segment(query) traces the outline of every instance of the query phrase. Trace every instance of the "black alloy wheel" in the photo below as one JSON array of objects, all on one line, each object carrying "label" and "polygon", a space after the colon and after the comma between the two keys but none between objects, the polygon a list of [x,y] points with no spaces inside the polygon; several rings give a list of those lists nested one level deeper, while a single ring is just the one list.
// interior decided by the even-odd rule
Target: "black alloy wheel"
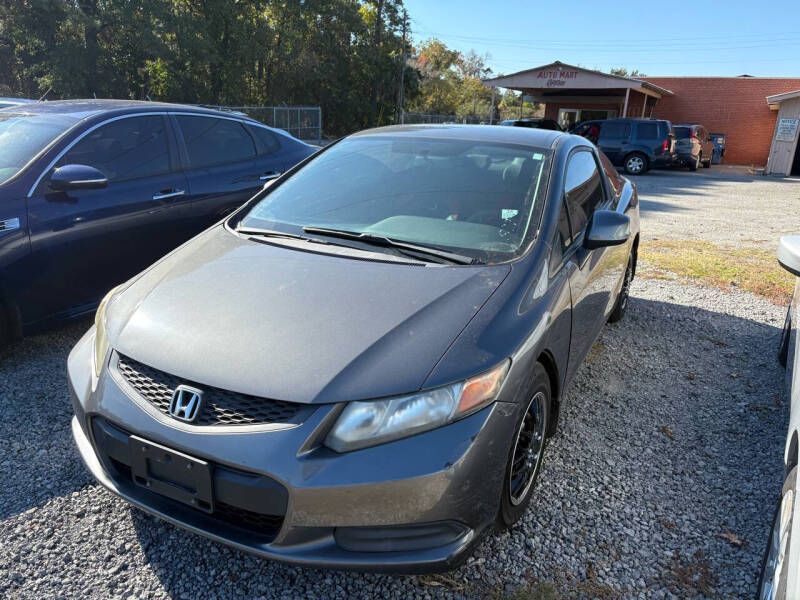
[{"label": "black alloy wheel", "polygon": [[508,459],[501,498],[501,504],[497,520],[498,529],[508,529],[521,519],[532,497],[532,491],[542,463],[545,449],[551,402],[549,377],[541,363],[536,363],[533,379],[532,396],[522,410],[518,420]]}]

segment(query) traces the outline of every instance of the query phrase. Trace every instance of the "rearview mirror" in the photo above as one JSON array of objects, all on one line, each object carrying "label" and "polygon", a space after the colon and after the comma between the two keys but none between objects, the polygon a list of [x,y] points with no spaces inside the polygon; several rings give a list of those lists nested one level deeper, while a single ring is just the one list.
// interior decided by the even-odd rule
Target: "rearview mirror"
[{"label": "rearview mirror", "polygon": [[593,216],[583,242],[584,247],[588,249],[593,249],[624,244],[630,238],[630,218],[626,215],[615,211],[607,210],[596,210]]},{"label": "rearview mirror", "polygon": [[791,236],[785,236],[780,238],[777,254],[777,258],[780,265],[795,276],[800,276],[800,235],[793,235]]},{"label": "rearview mirror", "polygon": [[101,189],[107,187],[108,183],[108,179],[102,172],[95,168],[87,165],[75,164],[70,164],[55,169],[50,178],[49,185],[51,189],[58,191],[64,191],[76,189]]}]

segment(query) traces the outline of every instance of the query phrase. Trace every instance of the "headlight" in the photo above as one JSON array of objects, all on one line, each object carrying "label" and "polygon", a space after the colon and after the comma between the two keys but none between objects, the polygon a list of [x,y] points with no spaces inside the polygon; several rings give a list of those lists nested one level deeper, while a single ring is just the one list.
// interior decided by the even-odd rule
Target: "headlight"
[{"label": "headlight", "polygon": [[95,322],[96,328],[94,350],[94,364],[95,374],[99,377],[108,350],[109,344],[106,332],[105,322],[106,320],[106,309],[109,302],[116,293],[120,290],[122,286],[117,286],[108,293],[99,304],[95,317]]},{"label": "headlight", "polygon": [[506,361],[487,372],[462,382],[409,395],[382,400],[350,402],[342,412],[333,428],[326,437],[325,445],[338,452],[345,452],[383,443],[442,426],[477,410],[494,400],[507,373],[510,361]]}]

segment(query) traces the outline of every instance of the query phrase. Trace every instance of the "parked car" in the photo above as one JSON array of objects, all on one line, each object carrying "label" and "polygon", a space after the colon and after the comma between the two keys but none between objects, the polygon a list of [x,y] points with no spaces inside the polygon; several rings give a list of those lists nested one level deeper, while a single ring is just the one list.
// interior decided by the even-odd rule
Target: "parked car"
[{"label": "parked car", "polygon": [[706,169],[711,166],[714,150],[714,143],[708,132],[702,125],[690,124],[680,124],[673,127],[675,138],[675,149],[678,164],[686,166],[692,171],[696,171],[700,164]]},{"label": "parked car", "polygon": [[500,124],[502,126],[509,126],[535,128],[557,131],[562,131],[561,127],[554,119],[538,118],[521,118],[519,119],[502,120]]},{"label": "parked car", "polygon": [[11,107],[15,107],[21,105],[36,102],[34,100],[19,98],[4,97],[0,97],[0,110]]},{"label": "parked car", "polygon": [[315,151],[311,146],[250,119],[195,107],[132,101],[94,100],[35,103],[0,112],[0,336],[17,336],[57,320],[91,313],[109,288],[119,284],[243,204],[263,186],[265,180],[276,177]]},{"label": "parked car", "polygon": [[[800,353],[798,349],[798,328],[800,324],[800,313],[797,308],[800,301],[800,280],[796,280],[794,292],[790,303],[778,353],[778,361],[787,368],[787,382],[790,401],[790,415],[784,455],[784,480],[763,560],[757,595],[758,600],[789,600],[800,598],[800,525],[800,503],[798,481],[798,447],[800,443]],[[800,236],[786,236],[779,241],[778,262],[793,275],[800,276]]]},{"label": "parked car", "polygon": [[635,187],[626,180],[617,194],[605,174],[596,148],[580,137],[544,130],[509,127],[410,125],[365,131],[331,145],[254,197],[247,205],[110,293],[99,306],[95,324],[70,352],[68,376],[75,414],[71,429],[83,460],[100,483],[138,507],[192,531],[272,559],[308,565],[365,570],[425,571],[452,568],[492,529],[517,524],[531,500],[547,437],[555,431],[562,394],[605,324],[623,318],[635,269],[639,236],[639,210]]},{"label": "parked car", "polygon": [[616,118],[604,120],[585,121],[573,127],[570,132],[585,137],[597,145],[615,165],[624,167],[626,173],[635,175],[642,174],[653,168],[670,166],[676,159],[674,136],[671,123],[665,120],[649,119]]}]

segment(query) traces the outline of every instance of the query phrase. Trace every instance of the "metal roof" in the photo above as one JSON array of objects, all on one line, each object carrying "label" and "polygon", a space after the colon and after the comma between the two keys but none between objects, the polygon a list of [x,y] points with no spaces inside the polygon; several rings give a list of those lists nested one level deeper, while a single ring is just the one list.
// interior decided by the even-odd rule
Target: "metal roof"
[{"label": "metal roof", "polygon": [[579,71],[601,77],[619,81],[620,83],[625,82],[626,85],[609,85],[609,88],[620,87],[626,87],[633,88],[640,87],[651,91],[661,95],[674,95],[671,91],[641,79],[616,75],[612,74],[555,61],[555,62],[510,74],[498,77],[486,79],[482,80],[484,84],[490,87],[508,87],[512,89],[519,89],[523,87],[527,89],[532,89],[541,88],[542,86],[532,80],[530,85],[523,86],[515,85],[504,85],[504,80],[507,84],[513,78],[519,78],[529,74],[551,68],[560,69],[566,68],[572,70]]}]

